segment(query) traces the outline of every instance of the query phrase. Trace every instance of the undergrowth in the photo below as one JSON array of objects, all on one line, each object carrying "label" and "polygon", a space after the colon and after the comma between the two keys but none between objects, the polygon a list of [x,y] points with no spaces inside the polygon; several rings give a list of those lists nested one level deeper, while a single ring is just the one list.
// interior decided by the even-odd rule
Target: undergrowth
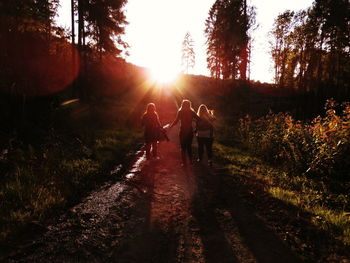
[{"label": "undergrowth", "polygon": [[267,161],[273,163],[282,163],[291,172],[295,172],[310,177],[316,177],[333,178],[339,180],[349,181],[350,158],[348,158],[350,151],[350,103],[345,103],[338,105],[334,100],[329,100],[325,106],[326,114],[324,117],[317,117],[311,122],[303,122],[295,120],[287,113],[270,114],[257,120],[252,120],[249,115],[240,120],[239,133],[242,142],[247,148]]},{"label": "undergrowth", "polygon": [[[268,193],[274,197],[299,208],[304,211],[313,214],[312,223],[323,229],[336,238],[342,240],[345,244],[350,245],[350,197],[349,193],[350,187],[350,160],[349,155],[350,151],[350,107],[348,103],[338,104],[333,101],[328,101],[326,107],[326,113],[324,117],[318,117],[310,122],[295,121],[288,113],[269,114],[262,118],[254,120],[248,116],[240,120],[239,127],[234,130],[230,134],[226,131],[218,136],[218,141],[215,145],[216,154],[225,161],[227,168],[235,175],[256,177],[265,181]],[[239,138],[235,143],[232,137]]]},{"label": "undergrowth", "polygon": [[0,240],[4,239],[11,233],[29,222],[42,219],[50,215],[53,210],[65,207],[75,202],[85,194],[102,182],[109,179],[108,170],[117,164],[124,162],[128,152],[133,149],[140,140],[140,134],[128,129],[94,129],[80,132],[76,134],[60,134],[54,131],[49,132],[39,145],[25,145],[14,138],[0,154],[0,169],[2,175],[0,179]]}]

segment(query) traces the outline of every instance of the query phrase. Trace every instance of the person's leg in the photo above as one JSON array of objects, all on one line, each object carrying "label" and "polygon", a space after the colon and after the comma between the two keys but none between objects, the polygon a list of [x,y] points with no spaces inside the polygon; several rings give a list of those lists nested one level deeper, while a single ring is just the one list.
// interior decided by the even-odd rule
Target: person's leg
[{"label": "person's leg", "polygon": [[193,133],[192,133],[188,134],[188,136],[186,142],[186,147],[189,160],[190,164],[192,164],[192,147]]},{"label": "person's leg", "polygon": [[206,148],[208,159],[209,166],[210,165],[212,165],[212,152],[213,138],[209,138],[207,139],[206,140]]},{"label": "person's leg", "polygon": [[186,152],[184,149],[181,149],[181,153],[182,165],[185,166],[187,165],[187,161]]},{"label": "person's leg", "polygon": [[150,142],[146,142],[145,146],[146,154],[146,158],[147,160],[151,159],[151,154],[150,153],[151,147],[151,143]]},{"label": "person's leg", "polygon": [[198,161],[201,161],[203,157],[204,145],[203,138],[199,137],[197,137],[198,147]]},{"label": "person's leg", "polygon": [[180,138],[181,154],[182,163],[185,167],[187,163],[186,156],[186,140],[185,136],[182,136],[184,135],[180,133]]},{"label": "person's leg", "polygon": [[157,141],[153,142],[152,143],[152,153],[153,157],[157,157],[158,153],[157,155],[157,145],[158,147]]}]

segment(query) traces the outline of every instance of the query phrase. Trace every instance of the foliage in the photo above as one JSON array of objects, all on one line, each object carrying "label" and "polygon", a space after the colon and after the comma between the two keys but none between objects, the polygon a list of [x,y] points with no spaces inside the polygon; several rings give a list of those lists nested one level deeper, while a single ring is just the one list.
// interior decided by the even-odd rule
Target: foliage
[{"label": "foliage", "polygon": [[0,13],[1,20],[0,31],[0,92],[5,91],[12,94],[35,95],[51,94],[59,91],[72,82],[77,73],[77,70],[66,70],[72,68],[71,48],[66,41],[62,29],[58,28],[53,25],[53,19],[56,13],[58,2],[57,0],[43,1],[6,1],[1,4]]},{"label": "foliage", "polygon": [[345,0],[334,1],[328,0],[318,0],[313,3],[313,6],[308,9],[297,12],[286,11],[278,16],[275,20],[274,27],[271,32],[271,52],[274,63],[275,75],[275,82],[282,87],[291,87],[303,92],[313,92],[327,97],[336,96],[343,99],[349,97],[349,86],[350,36],[349,31],[350,11],[350,6],[349,1]]},{"label": "foliage", "polygon": [[249,53],[248,46],[250,39],[248,32],[255,23],[255,12],[253,7],[248,8],[246,1],[238,0],[217,0],[210,9],[208,18],[205,23],[205,33],[207,40],[207,64],[212,76],[225,79],[230,78],[234,79],[238,78],[245,80],[246,77]]},{"label": "foliage", "polygon": [[[232,134],[222,134],[220,128],[218,139],[214,145],[215,153],[216,157],[224,163],[227,171],[234,175],[231,180],[236,180],[237,185],[244,185],[255,190],[255,186],[259,181],[262,186],[272,197],[294,206],[311,216],[311,223],[324,230],[332,236],[341,240],[345,244],[350,244],[350,229],[349,220],[350,202],[349,195],[350,183],[348,177],[346,182],[335,179],[314,176],[313,178],[308,177],[304,174],[293,171],[283,169],[284,167],[276,166],[272,166],[261,159],[257,152],[253,153],[237,146],[237,142],[232,142]],[[281,115],[277,120],[284,123]],[[265,211],[270,214],[272,211]]]},{"label": "foliage", "polygon": [[2,175],[0,182],[0,208],[1,212],[0,219],[0,240],[16,228],[29,222],[47,217],[54,208],[62,207],[74,203],[90,190],[103,181],[110,179],[107,171],[117,164],[125,162],[128,152],[133,149],[140,139],[140,134],[124,129],[97,130],[91,129],[87,131],[82,131],[78,134],[60,134],[53,131],[45,137],[39,145],[26,145],[19,142],[12,142],[8,149],[2,150],[0,157],[0,168]]},{"label": "foliage", "polygon": [[246,146],[265,159],[272,162],[285,164],[291,172],[300,172],[306,174],[337,178],[344,180],[349,180],[348,176],[348,172],[350,168],[350,163],[348,158],[350,147],[350,108],[349,103],[342,103],[342,113],[337,113],[336,109],[339,105],[330,99],[326,105],[326,115],[323,117],[317,117],[310,123],[305,123],[294,120],[288,113],[268,114],[267,116],[254,121],[248,116],[240,120],[240,133],[242,140]]},{"label": "foliage", "polygon": [[57,8],[60,0],[37,1],[31,0],[25,1],[16,0],[0,2],[0,15],[1,19],[0,30],[0,91],[22,96],[22,105],[26,104],[26,96],[49,95],[58,93],[72,84],[81,98],[87,93],[80,87],[93,69],[89,67],[101,59],[102,55],[114,58],[127,48],[127,44],[121,38],[124,32],[124,27],[127,23],[124,11],[126,0],[112,1],[72,0],[75,12],[78,18],[78,45],[68,42],[68,38],[74,39],[74,32],[71,37],[65,30],[56,26],[53,19],[57,14]]},{"label": "foliage", "polygon": [[76,9],[79,17],[79,25],[78,32],[80,32],[78,42],[80,46],[85,43],[86,37],[89,37],[95,41],[89,44],[96,47],[98,51],[116,55],[119,55],[122,51],[117,45],[125,49],[128,45],[122,40],[121,36],[124,32],[124,27],[127,23],[123,7],[124,7],[128,0],[108,0],[104,1],[88,0],[80,0],[75,4],[77,5]]}]

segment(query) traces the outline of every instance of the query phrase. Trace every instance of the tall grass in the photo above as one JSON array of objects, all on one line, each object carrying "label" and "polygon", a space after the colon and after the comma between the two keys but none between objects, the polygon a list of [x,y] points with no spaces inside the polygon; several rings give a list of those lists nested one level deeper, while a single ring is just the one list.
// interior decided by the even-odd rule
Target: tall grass
[{"label": "tall grass", "polygon": [[[254,120],[249,115],[240,120],[237,131],[239,139],[245,150],[239,150],[231,143],[232,139],[225,133],[216,145],[216,153],[227,162],[227,168],[237,175],[257,177],[265,181],[268,192],[274,197],[280,199],[314,215],[312,223],[327,231],[333,236],[341,240],[346,244],[350,244],[350,153],[350,103],[337,104],[334,100],[329,100],[325,107],[325,116],[320,116],[309,122],[303,122],[296,120],[288,113],[269,114],[264,117]],[[231,131],[231,137],[235,134]],[[229,145],[224,147],[224,143]]]},{"label": "tall grass", "polygon": [[133,149],[140,140],[140,134],[128,129],[106,129],[85,131],[78,134],[63,135],[51,132],[42,144],[34,146],[26,146],[19,144],[6,152],[1,157],[0,169],[5,172],[0,179],[0,240],[5,238],[10,233],[29,222],[33,220],[40,220],[46,217],[57,208],[61,208],[76,201],[101,182],[108,179],[108,171],[113,165],[121,163],[125,160],[128,152]]}]

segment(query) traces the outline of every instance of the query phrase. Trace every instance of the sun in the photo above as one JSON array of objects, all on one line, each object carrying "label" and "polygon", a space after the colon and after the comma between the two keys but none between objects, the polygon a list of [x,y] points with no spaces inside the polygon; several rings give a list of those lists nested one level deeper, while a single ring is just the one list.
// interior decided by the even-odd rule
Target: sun
[{"label": "sun", "polygon": [[179,75],[179,71],[176,68],[169,65],[154,65],[149,68],[149,70],[150,78],[155,82],[162,84],[168,84],[176,80]]}]

